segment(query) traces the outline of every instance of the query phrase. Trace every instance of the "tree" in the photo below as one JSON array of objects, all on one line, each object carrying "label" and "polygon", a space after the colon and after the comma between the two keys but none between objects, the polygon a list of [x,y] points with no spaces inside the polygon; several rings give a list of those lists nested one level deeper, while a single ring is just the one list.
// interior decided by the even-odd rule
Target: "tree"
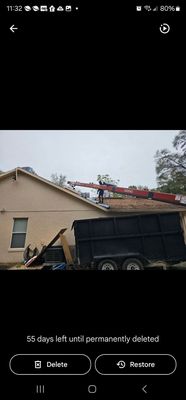
[{"label": "tree", "polygon": [[[97,180],[98,182],[101,181],[101,182],[106,184],[110,184],[114,186],[118,186],[119,182],[119,179],[115,180],[111,178],[109,174],[105,174],[105,175],[98,174],[97,176]],[[123,196],[120,194],[108,192],[108,196],[110,197],[110,196],[114,198],[120,198]]]},{"label": "tree", "polygon": [[107,174],[103,175],[99,174],[97,175],[97,179],[98,183],[100,181],[107,183],[106,184],[118,185],[119,181],[118,179],[116,180],[112,179],[109,175],[110,174]]},{"label": "tree", "polygon": [[148,190],[150,189],[146,186],[142,185],[134,186],[136,185],[132,185],[128,186],[129,189],[133,189],[144,190]]},{"label": "tree", "polygon": [[173,141],[173,146],[177,149],[175,150],[179,150],[180,147],[184,153],[185,157],[186,155],[186,132],[185,130],[181,130],[183,131],[180,131],[178,135],[177,134]]},{"label": "tree", "polygon": [[60,173],[59,177],[57,173],[53,173],[51,176],[51,181],[55,184],[61,187],[63,187],[66,181],[66,176],[61,174]]},{"label": "tree", "polygon": [[180,131],[175,137],[173,141],[173,146],[175,150],[172,152],[167,149],[158,150],[155,155],[158,190],[163,192],[174,193],[179,193],[186,194],[186,131]]}]

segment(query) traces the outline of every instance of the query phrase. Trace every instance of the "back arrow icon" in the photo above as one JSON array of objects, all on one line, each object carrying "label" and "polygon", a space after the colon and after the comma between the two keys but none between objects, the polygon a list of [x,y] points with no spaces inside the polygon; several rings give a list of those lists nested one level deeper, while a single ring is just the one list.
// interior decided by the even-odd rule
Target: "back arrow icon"
[{"label": "back arrow icon", "polygon": [[18,29],[18,28],[13,25],[10,27],[10,29],[14,34],[14,31]]},{"label": "back arrow icon", "polygon": [[144,389],[148,386],[146,385],[141,389],[145,392],[143,393],[147,393],[148,392]]}]

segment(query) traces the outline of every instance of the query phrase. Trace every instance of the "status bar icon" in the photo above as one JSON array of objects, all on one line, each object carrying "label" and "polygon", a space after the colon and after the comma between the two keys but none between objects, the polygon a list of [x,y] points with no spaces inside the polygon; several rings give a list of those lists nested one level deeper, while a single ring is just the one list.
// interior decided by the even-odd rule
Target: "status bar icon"
[{"label": "status bar icon", "polygon": [[34,6],[32,7],[33,11],[35,11],[36,12],[40,10],[38,6]]},{"label": "status bar icon", "polygon": [[29,12],[27,11],[31,11],[31,7],[30,6],[26,6],[24,7],[25,11]]},{"label": "status bar icon", "polygon": [[64,11],[64,8],[61,6],[60,5],[57,9],[58,12],[60,12]]},{"label": "status bar icon", "polygon": [[41,5],[40,7],[40,11],[43,12],[47,12],[48,10],[48,9],[47,5]]},{"label": "status bar icon", "polygon": [[151,11],[151,6],[149,5],[145,5],[144,8],[146,11]]},{"label": "status bar icon", "polygon": [[51,12],[55,12],[55,8],[52,4],[49,8],[50,13]]},{"label": "status bar icon", "polygon": [[71,12],[72,10],[72,6],[71,5],[67,5],[65,8],[66,13],[67,12]]}]

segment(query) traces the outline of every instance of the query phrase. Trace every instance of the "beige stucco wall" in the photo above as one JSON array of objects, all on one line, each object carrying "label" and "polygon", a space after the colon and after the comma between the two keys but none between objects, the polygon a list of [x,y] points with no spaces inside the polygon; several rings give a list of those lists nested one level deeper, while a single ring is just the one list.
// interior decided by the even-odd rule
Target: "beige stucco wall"
[{"label": "beige stucco wall", "polygon": [[51,187],[44,183],[38,181],[29,176],[19,173],[17,181],[13,181],[10,176],[0,182],[0,210],[5,209],[5,212],[0,212],[0,263],[16,263],[22,261],[23,250],[10,249],[10,245],[14,218],[28,218],[26,241],[25,247],[30,243],[33,247],[37,246],[40,250],[43,245],[48,243],[58,232],[62,228],[67,228],[66,236],[70,245],[74,245],[74,234],[71,230],[72,223],[75,219],[94,218],[108,216],[105,212],[74,197]]}]

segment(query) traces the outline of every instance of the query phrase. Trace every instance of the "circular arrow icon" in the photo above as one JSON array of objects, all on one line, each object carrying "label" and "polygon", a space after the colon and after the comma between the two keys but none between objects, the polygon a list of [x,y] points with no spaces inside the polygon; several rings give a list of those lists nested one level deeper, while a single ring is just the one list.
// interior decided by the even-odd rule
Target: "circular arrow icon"
[{"label": "circular arrow icon", "polygon": [[122,360],[120,360],[117,364],[118,367],[121,368],[125,368],[126,363]]},{"label": "circular arrow icon", "polygon": [[160,25],[160,29],[159,27],[161,33],[165,34],[169,33],[170,29],[170,26],[166,23],[164,23]]}]

